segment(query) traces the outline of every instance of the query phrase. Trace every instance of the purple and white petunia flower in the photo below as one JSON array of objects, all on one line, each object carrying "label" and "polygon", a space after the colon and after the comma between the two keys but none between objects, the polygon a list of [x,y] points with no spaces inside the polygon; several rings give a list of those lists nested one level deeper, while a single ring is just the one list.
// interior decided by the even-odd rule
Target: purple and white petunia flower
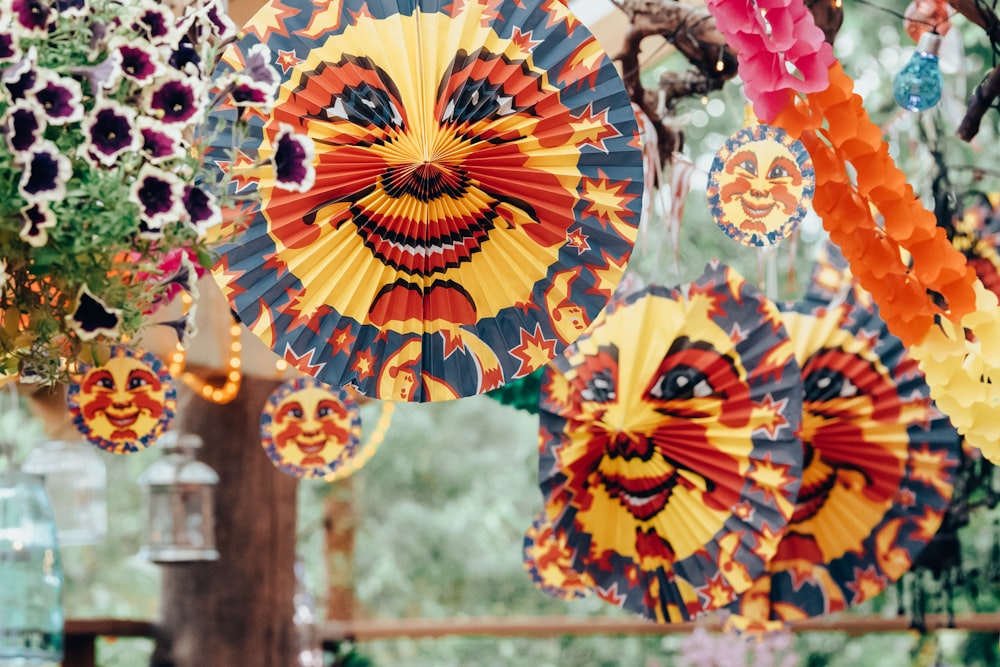
[{"label": "purple and white petunia flower", "polygon": [[187,125],[199,120],[201,112],[199,103],[198,82],[188,77],[165,78],[148,90],[146,101],[146,107],[149,113],[165,123]]},{"label": "purple and white petunia flower", "polygon": [[39,72],[36,67],[37,59],[37,51],[33,45],[25,55],[15,64],[3,70],[0,80],[8,91],[8,95],[11,101],[23,100],[41,84]]},{"label": "purple and white petunia flower", "polygon": [[58,13],[64,16],[73,16],[80,17],[87,16],[89,12],[89,2],[86,0],[54,0]]},{"label": "purple and white petunia flower", "polygon": [[112,47],[113,51],[120,55],[120,70],[124,76],[140,85],[150,85],[163,69],[157,50],[148,41],[140,39],[134,39],[129,41],[117,40]]},{"label": "purple and white petunia flower", "polygon": [[51,74],[41,77],[40,85],[34,92],[34,97],[44,110],[49,124],[54,125],[62,125],[79,121],[83,118],[84,111],[82,86],[73,78]]},{"label": "purple and white petunia flower", "polygon": [[89,79],[92,90],[110,90],[116,87],[119,81],[122,77],[122,55],[116,50],[111,50],[101,62],[94,66],[83,69],[85,74]]},{"label": "purple and white petunia flower", "polygon": [[2,30],[0,33],[0,64],[14,63],[20,60],[22,56],[18,36],[17,34],[9,30]]},{"label": "purple and white petunia flower", "polygon": [[67,183],[72,175],[72,165],[70,159],[61,153],[53,141],[41,140],[24,154],[23,169],[19,183],[19,192],[28,203],[58,200],[65,196]]},{"label": "purple and white petunia flower", "polygon": [[137,32],[151,42],[158,44],[171,41],[174,36],[174,27],[176,19],[173,13],[165,7],[155,3],[143,0],[135,22],[132,27]]},{"label": "purple and white petunia flower", "polygon": [[112,308],[90,291],[87,285],[82,285],[77,297],[77,306],[69,318],[69,325],[77,334],[81,340],[91,340],[102,334],[111,337],[117,337],[122,320],[122,311],[116,308]]},{"label": "purple and white petunia flower", "polygon": [[184,148],[185,144],[181,133],[176,126],[163,123],[147,116],[138,116],[137,123],[142,139],[141,151],[155,164],[177,156]]},{"label": "purple and white petunia flower", "polygon": [[22,100],[9,107],[4,117],[5,138],[9,149],[15,153],[27,151],[41,139],[47,126],[44,116],[36,106]]},{"label": "purple and white petunia flower", "polygon": [[136,125],[136,113],[131,109],[112,101],[106,101],[97,105],[84,120],[83,127],[87,140],[83,148],[87,156],[106,166],[113,166],[118,158],[126,151],[136,150],[140,145],[140,134]]},{"label": "purple and white petunia flower", "polygon": [[251,47],[248,51],[242,73],[249,76],[256,82],[265,84],[276,92],[281,79],[273,60],[271,51],[267,45],[261,43]]},{"label": "purple and white petunia flower", "polygon": [[202,59],[200,54],[190,39],[185,35],[175,46],[172,52],[168,58],[168,64],[178,71],[190,76],[200,76],[202,73]]},{"label": "purple and white petunia flower", "polygon": [[47,35],[50,27],[56,20],[58,13],[53,6],[42,0],[12,0],[10,6],[13,13],[15,24],[21,31],[21,35],[31,35],[42,36]]},{"label": "purple and white petunia flower", "polygon": [[138,206],[141,220],[149,230],[160,230],[164,224],[180,220],[185,213],[183,201],[183,182],[172,173],[150,165],[143,165],[137,178],[130,188],[130,200]]},{"label": "purple and white petunia flower", "polygon": [[20,238],[33,247],[42,247],[48,242],[48,234],[47,230],[56,226],[57,220],[55,215],[51,210],[47,202],[36,202],[21,209],[22,223],[19,233]]},{"label": "purple and white petunia flower", "polygon": [[202,10],[209,23],[212,34],[217,38],[220,43],[224,43],[233,39],[237,36],[238,30],[236,25],[229,17],[222,3],[218,0],[210,0]]},{"label": "purple and white petunia flower", "polygon": [[202,237],[207,233],[208,229],[222,222],[222,215],[221,210],[213,194],[197,186],[186,186],[184,189],[183,202],[189,221]]},{"label": "purple and white petunia flower", "polygon": [[303,134],[295,133],[291,125],[282,123],[275,139],[273,160],[274,166],[274,180],[277,187],[296,192],[305,192],[311,189],[315,180],[315,168],[313,162],[315,154],[315,148],[311,139]]}]

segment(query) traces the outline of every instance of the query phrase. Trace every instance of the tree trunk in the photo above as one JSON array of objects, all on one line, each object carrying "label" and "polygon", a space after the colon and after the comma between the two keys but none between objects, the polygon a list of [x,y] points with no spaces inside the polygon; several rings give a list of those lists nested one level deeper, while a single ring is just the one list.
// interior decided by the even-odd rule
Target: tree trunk
[{"label": "tree trunk", "polygon": [[260,447],[259,416],[267,399],[280,382],[244,377],[240,393],[232,403],[217,405],[198,399],[185,387],[179,388],[178,430],[200,435],[205,442],[197,457],[217,471],[221,480],[215,490],[216,538],[220,559],[216,562],[163,565],[160,629],[162,633],[152,660],[153,667],[286,667],[295,664],[296,647],[293,624],[294,566],[296,547],[296,480],[277,471]]}]

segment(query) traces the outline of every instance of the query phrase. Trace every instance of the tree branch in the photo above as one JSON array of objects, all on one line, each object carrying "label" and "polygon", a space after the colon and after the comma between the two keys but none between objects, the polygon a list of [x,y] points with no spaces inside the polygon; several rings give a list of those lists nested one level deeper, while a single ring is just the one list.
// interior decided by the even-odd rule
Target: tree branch
[{"label": "tree branch", "polygon": [[[967,142],[971,141],[978,133],[983,116],[993,105],[1000,93],[1000,74],[995,66],[986,77],[976,88],[968,103],[966,113],[959,126],[956,133],[959,138]],[[994,48],[1000,43],[1000,20],[992,10],[984,4],[975,0],[948,0],[949,4],[959,13],[983,29]]]}]

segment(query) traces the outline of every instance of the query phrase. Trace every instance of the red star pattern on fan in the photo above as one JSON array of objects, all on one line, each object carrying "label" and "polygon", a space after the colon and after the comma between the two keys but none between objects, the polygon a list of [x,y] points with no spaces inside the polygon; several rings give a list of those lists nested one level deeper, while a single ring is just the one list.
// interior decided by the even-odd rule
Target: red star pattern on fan
[{"label": "red star pattern on fan", "polygon": [[[753,409],[753,415],[751,423],[755,434],[761,431],[766,432],[769,439],[775,440],[781,428],[789,424],[782,414],[787,408],[788,400],[787,396],[776,402],[769,393]],[[771,382],[777,382],[778,378],[774,378]]]},{"label": "red star pattern on fan", "polygon": [[578,255],[582,254],[586,251],[591,249],[588,240],[588,236],[585,235],[579,227],[567,233],[567,244],[577,250]]},{"label": "red star pattern on fan", "polygon": [[529,333],[526,329],[520,328],[520,345],[510,350],[511,354],[520,361],[520,366],[517,372],[517,376],[527,375],[548,363],[555,355],[556,340],[545,338],[540,326],[536,323],[534,333]]},{"label": "red star pattern on fan", "polygon": [[354,363],[351,368],[356,372],[359,380],[363,380],[374,375],[374,370],[375,362],[374,355],[368,350],[362,350],[357,352]]},{"label": "red star pattern on fan", "polygon": [[515,28],[511,37],[511,43],[517,47],[517,53],[511,53],[509,49],[506,54],[510,59],[527,60],[533,52],[535,46],[543,42],[540,40],[534,40],[532,32],[522,33],[519,28]]},{"label": "red star pattern on fan", "polygon": [[881,593],[889,583],[887,577],[878,573],[873,565],[869,565],[863,570],[855,567],[853,573],[853,580],[846,584],[846,588],[854,594],[851,604],[856,605]]},{"label": "red star pattern on fan", "polygon": [[362,18],[375,19],[371,12],[369,8],[367,2],[358,10],[349,12],[351,17],[352,23],[357,23],[358,19]]},{"label": "red star pattern on fan", "polygon": [[706,314],[710,319],[716,319],[724,315],[727,310],[721,304],[728,299],[725,295],[716,290],[715,280],[707,280],[704,285],[696,282],[690,283],[687,300],[692,301],[697,297],[707,300],[709,304]]},{"label": "red star pattern on fan", "polygon": [[283,74],[287,74],[292,69],[303,63],[302,59],[298,58],[293,50],[279,50],[276,64],[280,66]]},{"label": "red star pattern on fan", "polygon": [[[265,4],[250,20],[245,27],[246,32],[256,35],[262,43],[267,43],[271,34],[288,37],[287,21],[301,12],[301,10],[284,5],[279,0],[275,0]],[[338,6],[338,14],[341,0],[332,0],[328,4]]]},{"label": "red star pattern on fan", "polygon": [[236,192],[238,193],[254,185],[259,184],[261,171],[256,165],[256,160],[242,150],[237,150],[236,161],[216,161],[216,164],[222,171],[231,175],[233,181],[236,185]]},{"label": "red star pattern on fan", "polygon": [[584,213],[595,217],[601,224],[603,229],[607,229],[609,225],[624,239],[634,238],[636,228],[625,220],[623,215],[634,216],[627,207],[638,196],[626,191],[629,181],[611,181],[602,170],[598,170],[598,178],[594,179],[585,176],[581,185],[581,198],[588,203]]},{"label": "red star pattern on fan", "polygon": [[773,530],[766,522],[762,522],[762,524],[759,534],[751,534],[754,541],[751,551],[761,557],[762,561],[769,562],[776,556],[779,544],[783,535],[783,530]]},{"label": "red star pattern on fan", "polygon": [[771,459],[771,453],[769,452],[764,455],[763,459],[753,462],[752,469],[747,472],[747,478],[753,482],[756,489],[760,491],[769,502],[776,498],[779,502],[787,500],[783,491],[790,484],[797,480],[788,474],[791,464],[774,464]]},{"label": "red star pattern on fan", "polygon": [[290,365],[310,375],[314,375],[324,369],[325,363],[314,364],[313,361],[315,350],[311,349],[300,356],[287,343],[283,355],[284,360]]},{"label": "red star pattern on fan", "polygon": [[348,354],[350,350],[353,346],[356,340],[356,336],[352,333],[350,324],[346,324],[343,328],[338,328],[334,330],[331,340],[335,345],[337,349],[337,354],[343,353]]},{"label": "red star pattern on fan", "polygon": [[736,592],[724,577],[722,573],[718,572],[714,576],[707,580],[705,585],[697,587],[696,590],[703,600],[703,606],[707,609],[718,609],[730,604],[736,599]]},{"label": "red star pattern on fan", "polygon": [[927,443],[924,443],[919,450],[911,450],[909,465],[911,469],[913,478],[918,481],[933,486],[940,496],[947,498],[951,495],[952,487],[943,471],[946,467],[954,466],[957,462],[948,458],[946,451],[932,451]]},{"label": "red star pattern on fan", "polygon": [[919,528],[913,533],[912,538],[928,542],[935,536],[940,528],[942,521],[942,512],[926,506],[922,515],[914,521]]},{"label": "red star pattern on fan", "polygon": [[590,145],[603,152],[608,153],[607,140],[622,136],[617,128],[609,122],[606,109],[597,113],[593,113],[593,104],[587,106],[570,124],[573,134],[569,142],[578,145]]}]

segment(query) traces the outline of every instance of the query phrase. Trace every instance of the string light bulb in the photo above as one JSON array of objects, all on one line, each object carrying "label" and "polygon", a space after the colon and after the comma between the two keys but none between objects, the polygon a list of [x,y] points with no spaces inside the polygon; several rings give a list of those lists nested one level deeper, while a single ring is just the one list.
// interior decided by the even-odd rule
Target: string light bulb
[{"label": "string light bulb", "polygon": [[932,30],[921,35],[917,48],[910,60],[893,80],[893,96],[898,105],[910,111],[926,111],[940,102],[943,82],[939,66],[938,54],[942,36]]}]

